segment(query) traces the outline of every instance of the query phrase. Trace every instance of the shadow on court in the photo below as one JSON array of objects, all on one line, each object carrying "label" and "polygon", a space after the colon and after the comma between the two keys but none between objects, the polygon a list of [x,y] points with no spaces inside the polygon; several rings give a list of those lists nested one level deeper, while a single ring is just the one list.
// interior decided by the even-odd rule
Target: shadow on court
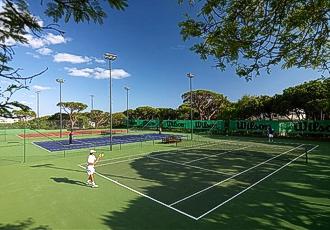
[{"label": "shadow on court", "polygon": [[20,221],[19,221],[12,223],[4,224],[0,223],[0,230],[23,230],[27,229],[32,230],[49,230],[51,229],[49,226],[45,225],[36,226],[35,222],[32,218],[28,218],[28,219]]},{"label": "shadow on court", "polygon": [[80,181],[69,179],[65,177],[63,178],[52,177],[49,179],[51,179],[56,182],[59,183],[69,184],[81,186],[87,187],[89,186],[84,183]]},{"label": "shadow on court", "polygon": [[49,163],[47,164],[42,164],[30,166],[32,168],[46,168],[60,170],[71,171],[76,172],[80,172],[85,173],[85,171],[83,170],[74,169],[59,167],[53,165],[55,164],[51,164]]},{"label": "shadow on court", "polygon": [[[329,190],[330,178],[328,173],[330,169],[330,157],[328,151],[330,144],[326,144],[312,156],[308,164],[301,161],[290,165],[244,193],[197,221],[189,218],[144,197],[139,197],[128,202],[126,209],[119,212],[112,212],[100,217],[108,228],[120,230],[129,229],[250,229],[315,229],[319,230],[328,228],[330,209],[328,198],[330,194]],[[151,185],[144,187],[144,194],[157,194],[166,188],[175,189],[180,188],[175,185],[190,186],[183,181],[194,175],[194,181],[201,181],[201,185],[208,185],[203,182],[207,179],[204,173],[198,173],[190,174],[185,171],[178,173],[177,169],[169,167],[165,169],[161,162],[137,160],[129,164],[141,178],[154,181],[158,179],[158,185]],[[192,209],[213,201],[213,208],[218,204],[215,197],[223,196],[222,191],[227,191],[218,189],[212,196],[207,196],[203,199],[197,199],[195,204],[191,205]],[[328,155],[320,155],[321,151]],[[162,195],[167,195],[164,191]]]}]

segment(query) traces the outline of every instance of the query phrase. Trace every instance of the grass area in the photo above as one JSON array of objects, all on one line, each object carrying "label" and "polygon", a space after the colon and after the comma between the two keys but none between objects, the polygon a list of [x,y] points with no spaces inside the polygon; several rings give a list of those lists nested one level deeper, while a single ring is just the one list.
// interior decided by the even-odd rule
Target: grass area
[{"label": "grass area", "polygon": [[[97,175],[96,180],[100,187],[96,189],[85,186],[86,172],[77,165],[85,162],[88,154],[87,150],[78,150],[63,152],[50,153],[35,146],[28,141],[26,163],[21,163],[22,155],[22,145],[0,144],[0,172],[3,176],[0,186],[0,202],[1,206],[0,229],[193,229],[327,229],[330,219],[330,142],[309,142],[298,140],[280,140],[284,142],[295,142],[320,146],[316,150],[311,152],[307,166],[302,159],[295,162],[204,217],[197,221],[180,214],[153,201],[117,185]],[[210,172],[201,171],[196,168],[192,170],[182,170],[183,166],[157,162],[153,159],[139,158],[145,154],[153,152],[159,153],[173,149],[175,145],[164,145],[150,142],[130,144],[122,146],[115,146],[111,154],[105,146],[97,150],[106,152],[105,162],[111,162],[131,159],[125,163],[111,164],[96,169],[109,177],[126,184],[144,193],[169,202],[185,196],[189,184],[197,191],[224,177]],[[233,164],[229,154],[222,162],[209,160],[193,164],[195,166],[218,171],[222,166],[228,173],[242,171],[234,165],[239,161],[243,161],[238,165],[245,168],[253,164],[252,158],[246,159],[238,155]],[[225,190],[217,188],[218,190],[196,198],[189,205],[184,203],[175,207],[195,213],[188,209],[194,206],[198,207],[197,212],[207,206],[208,208],[220,201],[223,196],[234,189]],[[238,138],[226,137],[226,140],[235,141],[241,146],[251,145],[250,155],[261,148],[252,148],[257,145],[264,145],[264,152],[269,145],[260,138]],[[202,140],[214,141],[220,137],[206,137],[198,137]],[[182,153],[176,162],[182,163],[187,161]],[[162,160],[175,160],[163,155]],[[200,148],[196,153],[208,151]],[[210,146],[209,151],[218,150]],[[285,143],[280,146],[285,149]],[[195,156],[189,159],[196,160]]]}]

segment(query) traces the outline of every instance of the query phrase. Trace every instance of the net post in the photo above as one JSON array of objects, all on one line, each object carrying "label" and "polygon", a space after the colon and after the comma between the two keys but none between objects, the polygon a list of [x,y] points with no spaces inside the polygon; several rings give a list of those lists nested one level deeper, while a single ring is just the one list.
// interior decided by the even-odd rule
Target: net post
[{"label": "net post", "polygon": [[154,141],[155,141],[153,138],[153,145],[155,145]]},{"label": "net post", "polygon": [[122,148],[122,142],[119,142],[120,147],[120,151]]},{"label": "net post", "polygon": [[66,151],[64,149],[63,155],[64,153],[64,158],[66,158]]},{"label": "net post", "polygon": [[305,159],[306,165],[308,162],[308,155],[307,146],[305,146]]}]

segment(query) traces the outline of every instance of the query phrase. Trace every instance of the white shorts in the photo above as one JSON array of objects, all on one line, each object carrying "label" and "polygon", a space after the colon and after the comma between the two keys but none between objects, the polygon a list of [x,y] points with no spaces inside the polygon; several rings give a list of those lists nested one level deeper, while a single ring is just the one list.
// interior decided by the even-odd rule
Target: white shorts
[{"label": "white shorts", "polygon": [[90,165],[86,167],[87,174],[89,175],[93,175],[95,173],[95,169],[93,165]]},{"label": "white shorts", "polygon": [[269,138],[273,138],[273,134],[269,134]]}]

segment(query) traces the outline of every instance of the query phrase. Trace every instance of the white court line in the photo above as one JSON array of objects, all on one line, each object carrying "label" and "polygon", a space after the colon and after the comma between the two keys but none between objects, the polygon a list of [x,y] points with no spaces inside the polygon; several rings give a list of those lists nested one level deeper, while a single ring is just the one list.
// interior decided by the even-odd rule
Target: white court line
[{"label": "white court line", "polygon": [[240,175],[253,169],[270,161],[294,150],[304,145],[304,144],[301,145],[296,147],[280,154],[271,158],[256,165],[245,170],[230,177],[217,183],[206,188],[188,196],[184,198],[170,204],[170,206],[177,204],[181,202],[199,194],[210,189],[223,183]]},{"label": "white court line", "polygon": [[181,163],[173,161],[162,159],[151,156],[146,156],[149,158],[154,159],[160,161],[166,162],[168,163],[175,164],[187,167],[200,169],[200,170],[212,172],[219,174],[226,175],[232,175],[232,174],[221,172],[214,170],[206,169],[201,167],[190,165],[186,165],[183,163]]},{"label": "white court line", "polygon": [[222,152],[217,154],[209,155],[205,157],[189,161],[184,163],[184,164],[188,164],[198,161],[209,158],[218,156],[228,153],[235,151],[236,151],[248,148],[250,146],[246,146],[244,147],[232,150],[226,151],[227,152]]},{"label": "white court line", "polygon": [[[126,158],[143,155],[147,156],[148,155],[159,152],[159,154],[152,155],[155,156],[170,154],[176,154],[178,153],[172,151],[181,151],[188,150],[192,148],[203,147],[207,145],[199,145],[197,146],[193,146],[185,148],[179,148],[175,146],[174,146],[171,148],[163,150],[157,150],[145,153],[137,154],[126,156],[113,158],[105,160],[99,161],[100,163],[103,162],[112,161],[108,164],[113,164],[117,162],[112,162],[113,160]],[[134,159],[140,159],[138,158],[130,158],[132,159],[127,159],[127,161],[130,161]],[[216,142],[211,145],[213,145],[218,144],[223,142]],[[103,153],[101,152],[105,152],[101,150],[97,150],[97,151]],[[121,161],[117,163],[125,162],[126,161]],[[101,165],[107,165],[107,163],[103,164]],[[192,153],[187,153],[188,154],[194,155],[192,154]],[[185,153],[183,153],[183,154],[187,154]],[[134,149],[136,148],[131,148]],[[85,163],[80,163],[83,164]],[[140,158],[142,158],[141,156]],[[100,166],[99,164],[98,166]],[[171,151],[173,152],[170,152]]]},{"label": "white court line", "polygon": [[[159,156],[169,154],[176,154],[178,153],[172,151],[180,150],[188,150],[192,148],[194,148],[193,147],[181,149],[178,149],[173,147],[173,148],[165,150],[152,151],[152,152],[147,153],[137,154],[130,156],[126,156],[114,158],[107,160],[100,161],[100,163],[103,162],[110,161],[109,163],[105,163],[96,165],[95,167],[103,166],[107,165],[111,165],[113,164],[126,162],[134,160],[144,158],[142,157],[146,157],[154,153],[160,152],[157,154],[151,156]],[[113,160],[118,159],[122,159],[124,158],[130,158],[129,159],[118,161],[113,162]],[[183,154],[187,154],[196,155],[196,154],[187,153],[183,153]],[[141,157],[135,157],[133,156],[139,156],[142,155]],[[134,158],[131,158],[128,157],[132,157]],[[195,147],[197,146],[193,146]],[[102,152],[101,150],[100,152]]]},{"label": "white court line", "polygon": [[146,156],[140,156],[142,157],[137,157],[124,160],[112,162],[102,164],[98,164],[94,166],[97,167],[103,166],[116,164],[125,162],[132,161],[138,159],[144,158]]},{"label": "white court line", "polygon": [[[279,168],[261,179],[251,185],[235,195],[225,201],[203,214],[198,217],[197,216],[197,221],[198,220],[208,214],[225,204],[243,193],[255,186],[261,182],[279,171],[290,164],[295,161],[299,158],[306,154],[306,153],[303,153],[289,162]],[[315,149],[319,146],[318,145],[307,151],[307,153]]]},{"label": "white court line", "polygon": [[57,151],[55,150],[56,151],[51,151],[41,146],[40,146],[34,142],[30,142],[37,147],[38,147],[46,151],[51,153]]},{"label": "white court line", "polygon": [[[101,161],[99,162],[111,161],[108,163],[98,164],[94,166],[97,167],[102,166],[115,164],[120,163],[126,162],[147,157],[151,154],[156,152],[160,152],[160,154],[156,154],[152,156],[156,156],[168,154],[173,154],[170,152],[162,153],[164,150],[160,151],[154,151],[150,153],[137,154],[130,156],[114,158],[107,160]],[[114,159],[121,159],[123,158],[127,158],[129,159],[119,161],[115,161],[113,162]],[[141,157],[133,157],[135,156],[139,156]],[[129,158],[132,157],[134,158]],[[141,154],[142,156],[140,156]]]},{"label": "white court line", "polygon": [[[99,173],[95,172],[95,174],[99,175],[99,176],[116,184],[127,189],[144,197],[156,202],[161,205],[173,210],[186,216],[192,219],[197,220],[197,218],[180,210],[170,206],[160,201],[145,194],[131,188],[125,185],[120,183],[117,181],[103,175]],[[78,165],[80,168],[84,168],[85,170],[85,167]]]}]

